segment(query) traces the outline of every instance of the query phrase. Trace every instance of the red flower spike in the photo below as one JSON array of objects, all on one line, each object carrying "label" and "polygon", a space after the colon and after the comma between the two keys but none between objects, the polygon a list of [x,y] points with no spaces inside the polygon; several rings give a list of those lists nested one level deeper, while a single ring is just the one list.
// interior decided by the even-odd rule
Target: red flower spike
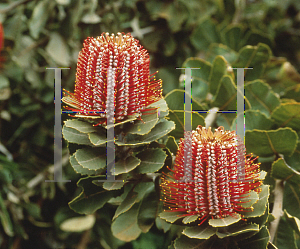
[{"label": "red flower spike", "polygon": [[0,52],[1,52],[4,42],[4,32],[2,24],[0,22]]},{"label": "red flower spike", "polygon": [[[234,217],[236,213],[251,211],[252,208],[244,208],[241,204],[246,202],[242,199],[253,190],[259,193],[262,190],[258,187],[263,183],[259,179],[259,164],[252,163],[256,159],[245,155],[245,149],[242,142],[237,142],[237,137],[234,131],[224,131],[224,127],[220,127],[213,133],[210,128],[206,130],[203,126],[198,126],[196,131],[192,131],[191,138],[192,138],[191,147],[192,154],[191,167],[189,173],[184,167],[184,157],[185,141],[181,139],[173,170],[167,174],[163,175],[161,184],[162,194],[162,200],[170,212],[183,212],[182,216],[198,215],[202,221],[199,225],[209,218],[223,218],[230,215]],[[245,166],[243,167],[238,163],[240,153],[245,161]],[[187,181],[184,180],[184,176],[187,172],[191,175],[191,179]]]},{"label": "red flower spike", "polygon": [[[161,80],[156,80],[154,76],[149,74],[149,65],[150,61],[148,52],[140,45],[138,40],[134,39],[130,34],[124,34],[118,33],[116,37],[114,34],[103,33],[102,35],[96,38],[88,38],[84,41],[83,48],[78,57],[75,89],[74,94],[64,90],[64,95],[63,102],[69,105],[66,110],[77,112],[76,117],[93,118],[101,118],[104,120],[99,123],[106,123],[106,119],[108,111],[107,102],[107,98],[114,94],[114,114],[115,122],[121,122],[131,117],[140,116],[143,112],[153,110],[153,108],[147,107],[162,98]],[[114,81],[110,81],[107,76],[108,68],[114,69]],[[107,91],[109,82],[114,82],[114,91],[108,93]]]}]

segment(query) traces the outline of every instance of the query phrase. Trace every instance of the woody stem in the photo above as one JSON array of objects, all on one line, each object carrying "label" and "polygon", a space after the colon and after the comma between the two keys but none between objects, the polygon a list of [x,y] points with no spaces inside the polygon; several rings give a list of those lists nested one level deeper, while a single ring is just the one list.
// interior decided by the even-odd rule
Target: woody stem
[{"label": "woody stem", "polygon": [[274,216],[275,220],[270,223],[269,231],[270,233],[271,238],[270,240],[272,243],[275,237],[280,220],[281,216],[283,215],[282,206],[283,201],[284,185],[284,181],[282,180],[275,180],[274,199],[274,207],[273,205],[272,215]]}]

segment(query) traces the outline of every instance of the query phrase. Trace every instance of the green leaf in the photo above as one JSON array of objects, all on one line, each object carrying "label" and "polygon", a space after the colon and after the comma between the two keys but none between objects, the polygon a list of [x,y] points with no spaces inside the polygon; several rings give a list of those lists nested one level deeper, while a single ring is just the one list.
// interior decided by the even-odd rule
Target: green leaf
[{"label": "green leaf", "polygon": [[9,79],[3,75],[1,73],[0,76],[0,89],[8,88],[10,85]]},{"label": "green leaf", "polygon": [[117,218],[120,214],[125,213],[127,211],[136,203],[137,197],[138,196],[137,192],[135,192],[134,193],[133,188],[127,195],[120,205],[118,207],[113,218],[113,220]]},{"label": "green leaf", "polygon": [[135,204],[133,207],[126,212],[122,214],[113,221],[111,228],[113,235],[117,238],[124,241],[128,242],[137,239],[141,233],[141,229],[139,227],[137,223],[137,218],[138,214],[139,204]]},{"label": "green leaf", "polygon": [[[127,119],[124,120],[124,121],[116,123],[113,124],[108,127],[109,126],[102,125],[102,127],[104,127],[107,131],[107,128],[112,128],[112,127],[116,128],[117,126],[121,126],[122,128],[122,125],[136,120],[140,115],[136,113],[133,114],[128,116]],[[103,122],[105,119],[106,118],[102,118]],[[78,115],[77,115],[79,117],[83,117]],[[94,117],[92,116],[91,116],[92,118]]]},{"label": "green leaf", "polygon": [[87,178],[82,178],[77,182],[77,186],[81,187],[82,191],[80,195],[75,198],[70,202],[69,203],[70,208],[76,212],[82,214],[92,214],[97,210],[103,207],[105,203],[113,197],[117,196],[120,193],[116,190],[112,191],[107,191],[100,187],[95,185],[92,181],[97,180],[103,180],[103,178],[95,177],[85,177]]},{"label": "green leaf", "polygon": [[292,228],[289,224],[285,219],[284,217],[281,217],[277,230],[276,234],[274,238],[274,243],[278,248],[289,249],[298,249],[295,239],[295,233]]},{"label": "green leaf", "polygon": [[124,140],[126,141],[124,142],[120,141],[116,141],[116,144],[120,146],[133,145],[148,144],[162,137],[167,134],[172,130],[176,128],[174,122],[165,120],[166,119],[161,119],[156,125],[148,134],[142,136],[129,134],[125,136]]},{"label": "green leaf", "polygon": [[[267,117],[267,115],[258,110],[246,110],[245,113],[245,130],[252,130],[256,129],[261,130],[269,130],[272,126],[274,123],[271,119]],[[236,122],[236,118],[233,122],[231,129],[235,129]],[[242,113],[238,115],[244,115],[244,113]]]},{"label": "green leaf", "polygon": [[88,134],[79,132],[79,131],[72,128],[69,128],[65,126],[63,126],[62,132],[64,139],[66,139],[68,142],[77,144],[88,145],[93,146],[93,145],[89,139],[89,138]]},{"label": "green leaf", "polygon": [[[196,101],[205,101],[209,92],[209,85],[205,82],[202,80],[198,78],[194,78],[192,75],[192,86],[193,102]],[[186,82],[182,81],[180,83],[180,88],[184,88]],[[201,110],[207,109],[209,108],[201,108]],[[202,106],[204,106],[203,104]]]},{"label": "green leaf", "polygon": [[285,218],[289,224],[293,229],[295,231],[300,235],[300,219],[298,219],[298,218],[291,215],[285,210],[284,211]]},{"label": "green leaf", "polygon": [[[167,94],[165,97],[165,99],[167,103],[170,110],[184,110],[185,104],[185,91],[180,89],[175,89]],[[201,111],[205,110],[203,106],[196,100],[195,101],[192,97],[192,107],[191,107],[193,111]],[[193,92],[194,94],[194,91]]]},{"label": "green leaf", "polygon": [[48,19],[49,15],[51,12],[54,6],[52,1],[46,0],[42,0],[44,1],[39,1],[35,7],[34,6],[33,12],[30,19],[28,24],[30,33],[32,37],[36,39],[38,38],[40,33],[44,28]]},{"label": "green leaf", "polygon": [[155,220],[156,227],[160,230],[163,230],[165,234],[170,228],[171,228],[172,224],[167,222],[163,219],[161,219],[158,215]]},{"label": "green leaf", "polygon": [[88,136],[90,141],[93,145],[98,146],[106,144],[107,140],[107,134],[106,134],[103,132],[99,133],[101,132],[92,132],[94,133],[89,133]]},{"label": "green leaf", "polygon": [[69,232],[80,232],[91,229],[94,225],[96,220],[96,217],[93,215],[86,215],[88,216],[75,217],[68,219],[64,221],[60,224],[60,228],[62,231]]},{"label": "green leaf", "polygon": [[57,3],[61,5],[65,5],[66,6],[70,4],[71,0],[56,0]]},{"label": "green leaf", "polygon": [[150,32],[144,35],[143,42],[143,46],[148,50],[152,52],[156,52],[157,51],[162,38],[162,35],[164,31],[163,29],[159,29],[152,32]]},{"label": "green leaf", "polygon": [[158,100],[160,101],[155,102],[148,106],[149,107],[154,107],[158,108],[158,117],[161,118],[168,115],[168,106],[166,100],[162,98],[162,99]]},{"label": "green leaf", "polygon": [[181,212],[174,212],[164,211],[159,214],[159,217],[171,223],[173,223],[177,220],[184,217],[181,215],[185,213]]},{"label": "green leaf", "polygon": [[138,193],[137,202],[141,201],[145,194],[153,189],[154,182],[144,182],[143,181],[139,182],[134,188],[134,192],[135,191]]},{"label": "green leaf", "polygon": [[142,135],[148,134],[151,130],[156,124],[158,120],[158,113],[156,110],[154,114],[148,114],[144,113],[141,117],[142,120],[135,120],[133,124],[130,124],[130,125],[127,130],[126,128],[126,133],[128,133]]},{"label": "green leaf", "polygon": [[270,48],[273,45],[271,40],[268,34],[269,33],[258,32],[260,31],[252,31],[254,30],[250,31],[245,35],[244,44],[251,45],[257,45],[259,43],[263,43],[264,45],[268,45]]},{"label": "green leaf", "polygon": [[171,34],[167,36],[166,36],[163,45],[164,43],[164,55],[167,57],[172,56],[176,50],[177,46],[176,40],[174,38],[172,34]]},{"label": "green leaf", "polygon": [[105,152],[101,147],[100,151],[98,148],[84,148],[82,149],[78,149],[74,155],[78,163],[83,167],[90,170],[97,170],[106,167],[106,156]]},{"label": "green leaf", "polygon": [[231,64],[236,61],[238,57],[238,53],[233,50],[227,46],[223,44],[218,44],[214,43],[209,46],[209,47],[207,55],[208,61],[212,61],[214,60],[216,56],[220,55],[224,57],[229,64]]},{"label": "green leaf", "polygon": [[167,156],[165,152],[162,149],[158,148],[152,148],[142,151],[135,156],[140,159],[141,163],[140,164],[137,168],[136,171],[139,173],[152,173],[158,171],[164,164],[165,160]]},{"label": "green leaf", "polygon": [[267,248],[268,249],[278,249],[274,244],[269,241]]},{"label": "green leaf", "polygon": [[[208,62],[204,60],[197,58],[195,58],[191,57],[193,58],[188,58],[183,64],[184,69],[185,68],[194,68],[191,70],[191,74],[192,86],[191,84],[192,89],[193,105],[193,110],[201,110],[208,109],[203,107],[199,108],[193,104],[199,104],[194,101],[201,101],[205,100],[209,91],[209,77],[211,69],[211,64]],[[182,70],[182,74],[180,78],[180,88],[185,88],[185,70]],[[184,95],[182,95],[183,97],[179,100],[184,102]],[[183,105],[179,105],[182,106],[179,110],[183,110]],[[175,98],[175,102],[178,101]],[[172,108],[170,107],[170,109],[174,109]]]},{"label": "green leaf", "polygon": [[289,214],[298,218],[299,220],[300,218],[300,197],[299,199],[300,193],[300,183],[288,182],[290,181],[286,182],[284,189],[283,206],[282,210],[286,209],[286,210]]},{"label": "green leaf", "polygon": [[246,203],[241,203],[240,205],[245,208],[249,208],[250,207],[259,200],[259,198],[258,194],[254,191],[249,192],[251,193],[245,194],[245,199],[244,197],[241,201]]},{"label": "green leaf", "polygon": [[[165,95],[175,89],[179,87],[179,84],[178,79],[180,75],[180,70],[175,70],[174,67],[172,67],[166,68],[164,67],[160,69],[156,76],[156,78],[162,79],[162,83],[163,95]],[[143,45],[145,40],[146,39],[143,39]],[[146,34],[145,38],[147,36]]]},{"label": "green leaf", "polygon": [[233,215],[236,217],[230,216],[228,216],[224,218],[220,219],[211,219],[209,220],[209,224],[214,227],[222,227],[230,225],[236,223],[240,220],[241,220],[241,216],[237,213]]},{"label": "green leaf", "polygon": [[260,130],[246,131],[245,140],[245,145],[248,151],[250,151],[259,156],[270,156],[274,154],[279,154],[292,155],[296,147],[298,138],[297,133],[290,128],[278,128],[280,129],[266,131]]},{"label": "green leaf", "polygon": [[150,231],[150,232],[141,234],[138,239],[131,242],[132,246],[132,249],[142,249],[147,248],[156,249],[167,248],[167,245],[169,245],[170,239],[166,239],[165,235],[161,233],[157,233]]},{"label": "green leaf", "polygon": [[125,159],[121,159],[116,162],[115,165],[115,171],[111,173],[115,175],[117,175],[115,176],[125,173],[127,173],[134,169],[139,165],[140,165],[141,161],[141,160],[134,156],[130,156]]},{"label": "green leaf", "polygon": [[281,105],[276,108],[273,112],[271,116],[272,119],[274,119],[278,126],[283,127],[291,127],[291,128],[296,130],[300,130],[300,103],[282,103]]},{"label": "green leaf", "polygon": [[93,170],[86,168],[85,168],[81,165],[79,164],[74,155],[71,155],[69,159],[71,164],[73,168],[76,172],[81,174],[84,175],[96,175],[101,173],[103,171],[101,170]]},{"label": "green leaf", "polygon": [[195,221],[200,217],[197,215],[190,215],[192,216],[187,216],[181,221],[185,224],[191,223]]},{"label": "green leaf", "polygon": [[87,13],[83,16],[81,20],[83,23],[90,24],[96,24],[100,22],[101,22],[101,17],[96,14],[97,13],[91,12],[89,12]]},{"label": "green leaf", "polygon": [[202,21],[195,29],[191,35],[190,39],[192,44],[199,50],[207,50],[210,44],[213,43],[220,43],[220,39],[219,32],[217,28],[215,23],[213,22],[211,18]]},{"label": "green leaf", "polygon": [[138,216],[138,224],[143,233],[147,233],[150,229],[154,223],[157,216],[159,200],[159,198],[157,194],[154,189],[154,183],[151,188],[146,193],[141,201]]},{"label": "green leaf", "polygon": [[234,122],[233,124],[235,117],[236,119],[236,113],[229,113],[223,112],[218,114],[216,122],[217,126],[223,126],[225,130],[230,130],[232,126],[233,128],[234,131],[235,129]]},{"label": "green leaf", "polygon": [[46,51],[50,56],[53,61],[58,64],[62,66],[68,67],[70,64],[71,57],[70,56],[69,49],[67,45],[62,36],[58,33],[53,32],[53,33],[50,34],[50,38],[49,42],[46,47]]},{"label": "green leaf", "polygon": [[166,141],[166,146],[170,151],[171,152],[175,155],[177,154],[178,146],[178,144],[176,142],[174,137],[173,136],[169,136],[167,142]]},{"label": "green leaf", "polygon": [[[120,191],[123,191],[121,195],[111,199],[108,201],[110,204],[115,205],[117,206],[121,204],[128,194],[132,189],[132,185],[130,184],[125,184],[123,189]],[[102,183],[104,182],[94,181],[92,182],[96,185],[104,184]],[[135,192],[137,192],[136,190]]]},{"label": "green leaf", "polygon": [[[121,189],[124,185],[126,183],[125,179],[126,181],[127,174],[123,174],[121,175],[115,176],[115,179],[118,180],[123,180],[123,182],[119,182],[115,181],[116,182],[110,182],[108,181],[103,183],[103,188],[107,190],[114,190]],[[92,182],[97,185],[99,184],[96,184],[100,182]]]},{"label": "green leaf", "polygon": [[65,126],[70,128],[75,129],[80,132],[82,133],[86,133],[97,132],[99,130],[99,126],[98,128],[92,125],[91,123],[76,119],[70,119],[65,121],[64,122]]},{"label": "green leaf", "polygon": [[[24,38],[23,33],[26,29],[27,32],[28,28],[28,20],[26,24],[24,24],[24,10],[19,9],[19,11],[16,11],[14,15],[11,16],[11,18],[6,18],[5,22],[5,26],[2,28],[4,28],[5,38],[6,39],[14,41],[14,42],[19,41],[20,37]],[[22,75],[23,77],[23,73],[22,71]]]},{"label": "green leaf", "polygon": [[14,236],[14,231],[12,222],[8,212],[6,208],[1,194],[0,195],[0,209],[1,207],[0,216],[1,223],[5,233],[9,236],[12,237]]},{"label": "green leaf", "polygon": [[212,64],[212,66],[209,79],[210,84],[209,85],[209,90],[211,94],[215,95],[219,86],[219,83],[223,76],[227,74],[227,62],[223,56],[217,56],[214,60]]},{"label": "green leaf", "polygon": [[[289,157],[287,155],[285,158],[285,162],[286,160],[287,164],[292,166],[295,170],[300,171],[300,141],[298,141],[296,150],[294,151],[293,155]],[[298,136],[299,138],[299,135]]]},{"label": "green leaf", "polygon": [[279,158],[277,161],[273,162],[272,166],[272,170],[271,175],[273,178],[280,179],[291,182],[298,183],[300,182],[300,172],[297,171],[291,167],[286,164],[282,158]]},{"label": "green leaf", "polygon": [[243,215],[244,218],[257,217],[259,217],[265,214],[268,201],[269,193],[269,186],[267,185],[262,185],[261,187],[261,191],[259,194],[259,200],[251,207],[253,207],[253,211],[251,212],[244,212]]},{"label": "green leaf", "polygon": [[209,245],[209,241],[206,240],[192,239],[186,236],[182,235],[174,241],[174,247],[171,247],[171,249],[175,248],[176,249],[193,249],[208,248],[207,245],[208,243]]},{"label": "green leaf", "polygon": [[[173,111],[171,109],[168,117],[175,123],[176,127],[176,129],[170,132],[170,135],[175,137],[177,139],[182,138],[184,135],[184,111]],[[205,127],[205,119],[198,113],[193,112],[192,115],[192,130],[195,130],[199,124]]]},{"label": "green leaf", "polygon": [[274,93],[269,85],[265,83],[260,80],[256,80],[245,84],[245,95],[248,101],[250,102],[252,111],[253,110],[259,110],[263,113],[267,115],[269,117],[272,112],[276,107],[280,105],[280,103],[278,95]]},{"label": "green leaf", "polygon": [[270,214],[268,216],[267,222],[271,222],[275,220],[275,219],[274,215]]},{"label": "green leaf", "polygon": [[245,70],[245,81],[249,81],[257,79],[261,77],[263,73],[271,55],[272,54],[270,49],[267,45],[260,43],[256,46],[249,46],[249,45],[242,48],[239,52],[239,56],[237,61],[233,64],[233,68],[250,68],[248,67],[254,68],[249,70]]},{"label": "green leaf", "polygon": [[164,13],[163,16],[164,17],[167,19],[168,23],[168,25],[173,33],[180,31],[182,29],[182,25],[189,15],[189,11],[186,8],[183,2],[179,2],[176,4],[169,4],[167,8],[166,7],[166,12],[164,11],[165,9],[163,7],[162,12]]},{"label": "green leaf", "polygon": [[267,247],[270,237],[268,230],[266,227],[267,226],[263,226],[259,232],[253,236],[247,239],[238,242],[239,246],[240,249],[259,248],[267,248]]},{"label": "green leaf", "polygon": [[267,203],[267,205],[265,213],[261,216],[257,217],[247,218],[247,223],[254,223],[258,225],[259,225],[260,228],[268,222],[268,223],[271,222],[271,218],[274,218],[275,219],[273,215],[269,213],[269,203]]},{"label": "green leaf", "polygon": [[285,92],[285,93],[283,97],[286,98],[293,99],[297,101],[298,102],[300,102],[300,84],[297,84],[286,88],[285,90],[284,88]]},{"label": "green leaf", "polygon": [[188,237],[190,238],[203,239],[208,239],[215,234],[216,234],[217,230],[217,228],[213,228],[215,227],[200,225],[202,226],[197,226],[189,227],[185,228],[183,232],[182,233]]},{"label": "green leaf", "polygon": [[231,77],[227,75],[223,76],[221,80],[215,96],[212,103],[213,106],[219,107],[219,110],[230,110],[228,111],[236,110],[236,106],[237,96],[236,98],[237,90],[236,86],[234,83],[232,77]]},{"label": "green leaf", "polygon": [[[206,239],[202,240],[198,239],[190,238],[184,235],[181,235],[180,237],[176,239],[174,245],[175,245],[175,249],[217,249],[224,248],[224,241],[222,240],[217,240],[213,237],[209,239]],[[229,241],[227,245],[226,244],[227,248],[234,249],[240,249],[234,245]]]},{"label": "green leaf", "polygon": [[25,79],[29,82],[30,82],[31,86],[34,90],[34,88],[39,88],[42,83],[41,81],[40,74],[38,72],[31,70],[26,70],[24,73]]},{"label": "green leaf", "polygon": [[[231,228],[226,231],[219,231],[222,229],[218,229],[218,230],[216,233],[217,236],[221,239],[222,239],[229,236],[236,236],[241,234],[249,233],[254,234],[252,233],[257,233],[259,230],[259,225],[255,224],[245,224],[241,225],[238,225]],[[248,234],[246,235],[244,235],[249,237],[250,236]]]},{"label": "green leaf", "polygon": [[[197,69],[193,69],[191,70],[192,74],[192,79],[196,79],[200,80],[204,82],[208,85],[209,84],[209,80],[212,64],[202,59],[195,57],[189,57],[183,64],[183,68],[199,68]],[[183,75],[185,71],[186,70],[182,70]]]},{"label": "green leaf", "polygon": [[[97,234],[98,238],[97,244],[99,244],[107,246],[107,248],[116,249],[121,247],[127,242],[124,242],[114,237],[111,230],[111,223],[112,223],[110,215],[111,206],[105,206],[97,215],[98,221],[100,222],[96,222],[95,227],[94,225],[93,231]],[[104,248],[106,247],[101,247]]]},{"label": "green leaf", "polygon": [[235,25],[230,25],[226,27],[224,31],[222,33],[222,37],[224,41],[223,43],[225,44],[232,49],[236,51],[240,49],[241,45],[241,41],[244,35],[244,29],[242,25],[238,24],[233,24]]}]

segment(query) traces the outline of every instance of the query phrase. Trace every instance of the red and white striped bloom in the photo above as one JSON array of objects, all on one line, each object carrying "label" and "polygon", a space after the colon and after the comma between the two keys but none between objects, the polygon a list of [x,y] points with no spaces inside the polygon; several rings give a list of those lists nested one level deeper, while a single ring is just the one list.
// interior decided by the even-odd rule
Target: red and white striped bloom
[{"label": "red and white striped bloom", "polygon": [[[147,107],[162,98],[161,80],[156,80],[154,76],[150,75],[149,66],[150,61],[148,52],[140,45],[138,41],[129,34],[123,34],[119,33],[115,36],[114,34],[103,33],[102,35],[96,38],[88,38],[84,41],[83,48],[79,54],[77,65],[75,92],[71,93],[65,90],[64,95],[63,102],[69,105],[68,110],[78,113],[74,116],[88,118],[102,118],[101,123],[106,123],[107,113],[114,112],[115,122],[121,122],[129,118],[140,116],[143,112],[154,109]],[[107,99],[113,97],[114,109],[113,111],[106,105]],[[111,75],[107,74],[110,69]]]},{"label": "red and white striped bloom", "polygon": [[[259,181],[259,165],[252,162],[257,158],[246,157],[244,145],[241,141],[237,142],[237,137],[234,131],[224,131],[224,127],[220,127],[213,133],[211,128],[207,129],[199,125],[195,131],[192,131],[191,136],[190,148],[191,152],[191,167],[185,165],[184,160],[185,140],[181,139],[174,166],[174,169],[170,172],[162,177],[161,187],[162,191],[162,200],[169,211],[179,212],[183,212],[182,216],[197,215],[202,222],[209,218],[222,218],[243,211],[248,211],[240,205],[243,203],[243,198],[252,190],[260,192],[261,179]],[[239,155],[242,155],[242,160],[245,160],[244,165],[239,162]],[[191,179],[185,180],[185,174],[189,174]]]},{"label": "red and white striped bloom", "polygon": [[4,41],[4,32],[2,24],[0,22],[0,53],[3,47]]}]

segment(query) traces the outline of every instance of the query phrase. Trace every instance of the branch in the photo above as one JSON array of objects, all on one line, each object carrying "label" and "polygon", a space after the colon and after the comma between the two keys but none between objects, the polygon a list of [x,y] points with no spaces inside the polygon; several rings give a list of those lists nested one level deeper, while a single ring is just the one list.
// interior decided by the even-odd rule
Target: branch
[{"label": "branch", "polygon": [[235,6],[236,10],[233,17],[232,24],[238,24],[240,21],[242,17],[242,15],[246,6],[246,1],[244,0],[235,0],[234,3],[235,1]]},{"label": "branch", "polygon": [[273,242],[275,237],[280,220],[280,219],[283,214],[282,207],[283,203],[284,181],[282,180],[275,180],[274,199],[274,205],[273,207],[272,214],[275,218],[275,220],[270,223],[269,231],[270,233],[271,238],[270,241]]}]

